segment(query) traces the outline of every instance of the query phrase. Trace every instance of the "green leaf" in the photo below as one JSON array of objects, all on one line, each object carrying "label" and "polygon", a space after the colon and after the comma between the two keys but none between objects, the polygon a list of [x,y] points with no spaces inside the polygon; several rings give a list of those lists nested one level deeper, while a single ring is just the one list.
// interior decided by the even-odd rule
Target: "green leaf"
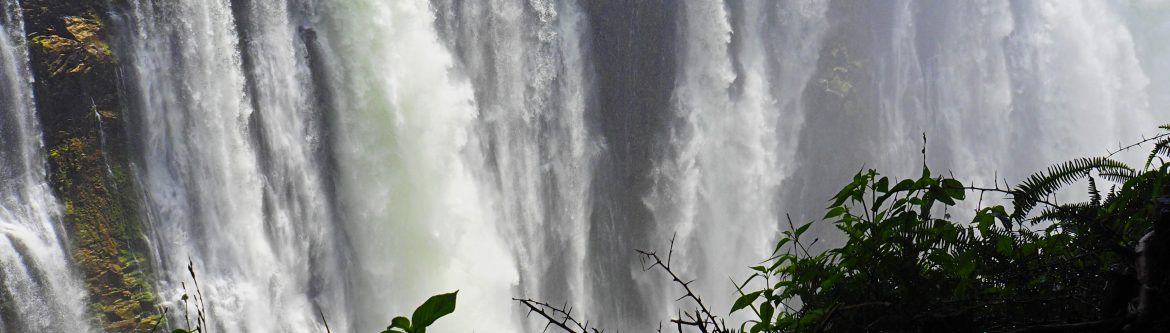
[{"label": "green leaf", "polygon": [[1013,243],[1010,237],[1003,236],[998,238],[996,242],[996,249],[1000,254],[1004,255],[1008,255],[1012,253],[1013,249]]},{"label": "green leaf", "polygon": [[[949,206],[953,206],[956,203],[952,197],[947,194],[944,189],[943,194],[935,197],[938,201],[943,203]],[[934,194],[933,191],[932,194]],[[926,209],[923,210],[926,211]]]},{"label": "green leaf", "polygon": [[774,255],[780,252],[781,248],[787,243],[791,241],[791,238],[786,237],[777,242],[777,243],[773,252],[773,256]]},{"label": "green leaf", "polygon": [[842,206],[836,206],[838,207],[834,207],[827,212],[823,219],[827,220],[841,215],[846,213],[848,209]]},{"label": "green leaf", "polygon": [[851,197],[853,196],[853,193],[857,191],[858,177],[862,176],[860,170],[857,175],[854,176],[854,180],[852,183],[848,184],[841,189],[837,194],[833,196],[833,204],[830,205],[830,207],[840,206],[842,204]]},{"label": "green leaf", "polygon": [[765,323],[770,322],[773,314],[774,309],[771,303],[765,302],[761,304],[760,309],[760,321]]},{"label": "green leaf", "polygon": [[894,186],[889,192],[898,192],[908,190],[914,187],[915,181],[908,179],[901,181]]},{"label": "green leaf", "polygon": [[420,329],[424,330],[438,319],[446,315],[453,313],[456,307],[457,291],[450,293],[437,295],[433,296],[416,309],[412,315],[411,321],[416,332],[421,333]]},{"label": "green leaf", "polygon": [[876,183],[873,188],[879,193],[884,193],[888,192],[889,188],[889,181],[888,177],[881,177]]},{"label": "green leaf", "polygon": [[763,322],[757,322],[757,323],[753,325],[750,331],[752,333],[756,333],[761,332],[765,330],[767,326],[767,323]]},{"label": "green leaf", "polygon": [[1038,246],[1034,243],[1028,242],[1030,243],[1027,243],[1021,244],[1021,252],[1027,255],[1033,254],[1036,250]]},{"label": "green leaf", "polygon": [[963,200],[965,197],[965,190],[963,185],[960,181],[953,179],[943,179],[941,186],[943,189],[945,194],[950,197],[959,200]]},{"label": "green leaf", "polygon": [[844,225],[836,225],[837,228],[847,233],[851,239],[865,239],[864,233],[856,228],[850,226]]},{"label": "green leaf", "polygon": [[808,223],[800,227],[795,230],[795,235],[798,236],[802,235],[805,232],[811,227],[812,223]]},{"label": "green leaf", "polygon": [[979,211],[974,218],[976,226],[982,235],[986,235],[990,233],[990,229],[993,224],[995,220],[993,216],[985,210]]},{"label": "green leaf", "polygon": [[976,262],[973,260],[966,260],[959,265],[961,265],[958,270],[958,274],[961,278],[965,279],[969,277],[975,271],[976,267]]},{"label": "green leaf", "polygon": [[401,328],[405,330],[410,330],[411,326],[410,320],[402,316],[393,318],[391,324],[388,328],[389,329],[397,328]]},{"label": "green leaf", "polygon": [[734,303],[733,307],[731,309],[729,314],[734,313],[739,310],[743,309],[751,305],[760,295],[763,291],[758,291],[740,296]]},{"label": "green leaf", "polygon": [[836,283],[840,281],[841,276],[835,274],[824,280],[819,286],[821,290],[826,291],[830,290]]},{"label": "green leaf", "polygon": [[173,333],[190,333],[190,331],[183,329],[176,329],[171,332]]}]

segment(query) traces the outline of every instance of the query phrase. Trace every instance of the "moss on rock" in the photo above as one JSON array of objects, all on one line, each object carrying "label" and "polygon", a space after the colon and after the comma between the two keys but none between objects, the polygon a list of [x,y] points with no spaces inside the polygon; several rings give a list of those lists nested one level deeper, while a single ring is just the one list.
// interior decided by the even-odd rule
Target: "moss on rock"
[{"label": "moss on rock", "polygon": [[56,31],[51,30],[29,36],[33,45],[39,46],[39,51],[48,56],[49,62],[46,64],[52,76],[66,74],[89,73],[96,66],[112,63],[113,55],[108,44],[101,37],[103,27],[100,20],[95,17],[66,16],[62,18],[65,33],[60,34]]},{"label": "moss on rock", "polygon": [[824,91],[842,100],[850,99],[853,95],[855,86],[854,83],[859,78],[857,73],[863,70],[861,61],[855,59],[844,45],[834,45],[827,53],[829,61],[827,62],[825,67],[818,71],[818,82],[820,86]]},{"label": "moss on rock", "polygon": [[76,244],[73,250],[73,257],[81,269],[90,294],[91,310],[108,332],[132,332],[150,328],[159,319],[153,310],[155,301],[143,262],[144,258],[135,250],[142,246],[131,192],[125,189],[133,184],[125,175],[123,164],[111,163],[108,170],[102,152],[92,137],[73,137],[51,149],[50,165],[53,171],[51,180],[65,204],[65,221]]},{"label": "moss on rock", "polygon": [[149,331],[160,322],[145,256],[146,243],[142,236],[136,184],[129,175],[130,163],[123,127],[118,125],[121,110],[116,73],[117,60],[105,39],[107,32],[102,19],[105,1],[28,0],[23,3],[25,14],[33,73],[36,78],[34,89],[46,145],[49,149],[50,182],[64,206],[64,219],[72,244],[72,254],[88,288],[90,309],[94,320],[107,332],[132,332]]}]

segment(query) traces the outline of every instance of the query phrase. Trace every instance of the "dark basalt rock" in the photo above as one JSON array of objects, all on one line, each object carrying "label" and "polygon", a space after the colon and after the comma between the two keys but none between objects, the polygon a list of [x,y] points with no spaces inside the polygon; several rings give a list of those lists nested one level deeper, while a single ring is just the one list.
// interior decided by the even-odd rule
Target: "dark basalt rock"
[{"label": "dark basalt rock", "polygon": [[131,175],[124,128],[122,124],[117,71],[117,58],[107,42],[109,36],[103,24],[107,10],[103,1],[26,0],[23,5],[31,65],[35,79],[34,92],[49,158],[49,181],[63,205],[65,224],[71,243],[70,249],[88,290],[94,324],[109,332],[149,331],[162,319],[155,309],[156,300],[147,277],[145,242],[142,236],[135,185]]}]

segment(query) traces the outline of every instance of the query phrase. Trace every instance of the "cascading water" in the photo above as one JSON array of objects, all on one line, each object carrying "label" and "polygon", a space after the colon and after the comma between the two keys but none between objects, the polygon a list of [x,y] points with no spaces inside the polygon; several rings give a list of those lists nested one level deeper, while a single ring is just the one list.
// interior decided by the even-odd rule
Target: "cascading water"
[{"label": "cascading water", "polygon": [[676,253],[684,258],[677,267],[687,275],[708,277],[696,285],[707,292],[707,301],[723,306],[731,304],[736,294],[723,292],[729,285],[727,279],[749,275],[747,268],[759,262],[759,253],[768,253],[782,221],[775,206],[777,193],[794,153],[790,145],[800,128],[802,100],[800,92],[813,73],[820,42],[826,27],[822,24],[828,1],[750,2],[727,4],[721,1],[698,0],[685,3],[684,43],[674,95],[676,122],[670,125],[670,155],[659,162],[654,174],[656,187],[647,199],[656,221],[677,234]]},{"label": "cascading water", "polygon": [[[922,133],[926,133],[930,166],[983,185],[1016,180],[1059,160],[1102,153],[1169,120],[1170,52],[1159,43],[1169,36],[1170,1],[972,1],[694,0],[678,1],[490,0],[211,0],[203,1],[133,1],[112,9],[114,45],[125,72],[127,118],[159,292],[165,301],[195,289],[184,265],[192,261],[216,332],[323,331],[325,318],[333,332],[376,331],[432,294],[460,289],[458,312],[436,325],[435,331],[539,331],[544,327],[509,298],[530,297],[568,305],[611,330],[651,331],[672,312],[676,289],[657,272],[642,272],[634,249],[665,249],[673,234],[678,272],[699,278],[696,286],[715,309],[727,309],[734,297],[728,278],[742,279],[748,266],[765,257],[778,230],[819,217],[827,197],[858,169],[870,166],[891,174],[910,175],[921,165]],[[0,330],[86,331],[82,286],[73,277],[58,222],[61,209],[49,193],[36,120],[15,0],[7,0],[1,48],[4,64],[0,159],[0,261]],[[831,242],[832,232],[814,231]]]},{"label": "cascading water", "polygon": [[0,332],[90,332],[84,305],[86,292],[70,265],[65,236],[60,225],[62,221],[61,206],[53,195],[47,181],[45,154],[33,97],[27,51],[23,42],[24,28],[18,0],[3,1],[0,19]]},{"label": "cascading water", "polygon": [[[928,135],[930,164],[980,184],[994,185],[995,177],[1014,181],[1059,160],[1102,154],[1120,142],[1135,141],[1168,118],[1150,108],[1150,95],[1168,93],[1150,90],[1130,33],[1117,13],[1125,8],[1103,2],[977,2],[899,1],[879,2],[801,1],[767,4],[752,1],[708,2],[686,2],[685,43],[675,97],[681,122],[671,125],[674,154],[659,165],[660,188],[648,196],[651,204],[666,202],[654,211],[659,224],[678,223],[685,261],[710,282],[701,285],[717,308],[730,306],[728,277],[745,276],[749,262],[732,261],[768,251],[776,227],[788,229],[785,214],[791,214],[797,225],[819,217],[826,198],[856,170],[869,166],[894,174],[911,175],[921,165],[921,133]],[[834,239],[833,232],[821,231],[820,237]]]},{"label": "cascading water", "polygon": [[361,0],[338,3],[322,16],[326,22],[320,32],[321,43],[331,51],[330,70],[338,79],[330,88],[335,112],[334,126],[338,197],[352,246],[360,296],[355,302],[367,310],[357,327],[370,331],[386,325],[386,313],[409,313],[414,305],[434,293],[459,289],[459,307],[476,310],[455,313],[451,319],[436,326],[436,330],[469,331],[487,328],[514,331],[518,319],[510,306],[501,306],[498,300],[509,299],[518,280],[517,264],[500,232],[500,219],[487,200],[494,192],[480,180],[485,157],[481,147],[486,139],[475,136],[476,101],[470,82],[453,72],[454,59],[439,39],[430,5],[424,1],[396,1]]},{"label": "cascading water", "polygon": [[521,289],[518,296],[572,302],[575,308],[588,311],[583,266],[585,240],[578,236],[587,233],[590,176],[597,148],[591,140],[584,115],[590,94],[588,65],[584,60],[581,38],[586,28],[582,11],[574,2],[534,1],[527,4],[513,1],[435,1],[440,31],[446,34],[449,45],[457,54],[474,87],[479,109],[479,120],[474,132],[488,152],[484,169],[477,174],[494,188],[489,201],[504,224],[501,229],[512,241],[510,245],[519,262]]},{"label": "cascading water", "polygon": [[[133,3],[127,11],[127,30],[134,35],[125,41],[137,87],[132,131],[139,131],[141,155],[138,176],[146,194],[149,223],[161,281],[156,282],[164,299],[174,301],[183,290],[180,283],[187,282],[186,291],[195,294],[194,286],[184,267],[191,259],[215,329],[235,332],[323,330],[318,311],[332,319],[333,327],[349,328],[344,273],[338,262],[345,260],[333,221],[319,160],[313,159],[322,142],[307,93],[309,77],[295,23],[289,23],[290,11],[284,2],[231,2],[225,1]],[[237,30],[232,9],[249,17]]]},{"label": "cascading water", "polygon": [[812,102],[805,112],[805,124],[797,142],[793,176],[782,185],[781,208],[804,220],[820,217],[816,213],[832,189],[822,184],[840,184],[864,165],[904,176],[915,172],[921,163],[922,133],[928,137],[927,156],[934,170],[951,170],[958,176],[984,186],[1016,181],[1057,161],[1104,154],[1119,143],[1135,141],[1168,118],[1149,104],[1150,96],[1167,94],[1154,88],[1140,66],[1159,57],[1138,58],[1134,42],[1119,15],[1124,3],[1046,1],[1019,3],[1005,1],[965,2],[899,1],[830,6],[829,20],[833,22],[820,58],[820,75],[810,82],[806,95]]}]

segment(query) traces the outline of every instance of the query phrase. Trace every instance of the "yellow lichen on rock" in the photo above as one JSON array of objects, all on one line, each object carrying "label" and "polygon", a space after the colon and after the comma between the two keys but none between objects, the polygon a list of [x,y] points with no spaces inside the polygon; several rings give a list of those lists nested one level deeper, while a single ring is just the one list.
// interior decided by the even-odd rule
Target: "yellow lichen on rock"
[{"label": "yellow lichen on rock", "polygon": [[828,71],[823,74],[819,82],[825,91],[832,94],[841,99],[848,99],[854,88],[853,80],[855,79],[853,72],[858,71],[862,68],[862,62],[854,59],[850,55],[848,49],[842,46],[831,49],[830,58],[835,64]]},{"label": "yellow lichen on rock", "polygon": [[52,36],[37,36],[31,39],[33,42],[50,52],[57,53],[65,52],[78,46],[78,42],[72,39],[54,35]]},{"label": "yellow lichen on rock", "polygon": [[83,41],[95,38],[101,29],[99,21],[73,16],[63,18],[66,24],[66,29],[73,35],[76,40]]},{"label": "yellow lichen on rock", "polygon": [[96,20],[79,17],[65,17],[66,29],[73,35],[74,39],[82,44],[87,52],[94,60],[103,62],[108,61],[112,54],[107,43],[99,37],[102,26],[100,22]]},{"label": "yellow lichen on rock", "polygon": [[64,73],[88,73],[95,63],[106,63],[112,60],[112,53],[107,42],[101,38],[102,25],[99,20],[74,16],[67,16],[63,20],[70,36],[52,35],[31,37],[32,42],[42,47],[44,52],[56,56],[51,64],[53,75]]},{"label": "yellow lichen on rock", "polygon": [[76,246],[73,250],[73,258],[80,266],[89,292],[91,307],[106,332],[140,332],[149,330],[162,319],[153,312],[155,300],[140,255],[130,250],[129,244],[141,233],[129,222],[134,220],[132,208],[122,201],[131,200],[129,192],[111,192],[110,183],[119,184],[122,189],[130,185],[122,164],[104,165],[101,157],[104,152],[98,148],[95,136],[71,137],[49,150],[50,165],[53,172],[52,181],[62,194],[65,211],[64,219],[71,228]]},{"label": "yellow lichen on rock", "polygon": [[142,231],[135,185],[132,179],[123,130],[116,119],[124,109],[118,91],[117,58],[111,51],[103,13],[111,13],[109,1],[87,0],[21,0],[20,4],[25,20],[31,69],[36,78],[34,86],[38,111],[42,117],[45,145],[48,149],[49,181],[64,206],[64,225],[68,230],[71,254],[88,292],[86,301],[95,327],[110,333],[149,332],[164,320],[155,307],[157,302],[152,290],[146,243]]}]

